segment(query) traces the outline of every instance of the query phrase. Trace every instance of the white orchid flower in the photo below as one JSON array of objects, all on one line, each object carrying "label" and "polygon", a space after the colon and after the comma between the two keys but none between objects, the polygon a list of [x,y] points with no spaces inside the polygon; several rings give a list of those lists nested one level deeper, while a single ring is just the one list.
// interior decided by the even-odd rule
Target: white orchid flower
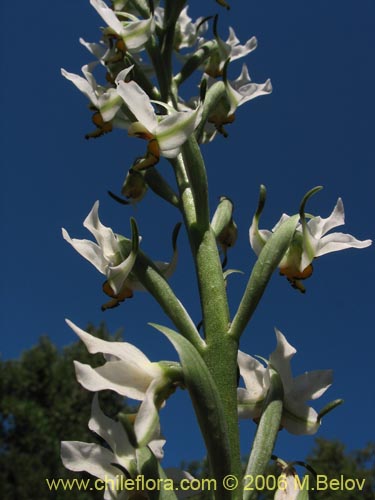
[{"label": "white orchid flower", "polygon": [[[185,6],[182,10],[175,25],[173,46],[176,51],[180,51],[182,49],[191,47],[195,45],[198,39],[208,28],[208,23],[204,21],[203,17],[198,17],[194,23],[192,19],[188,14],[188,6]],[[155,21],[158,27],[162,28],[164,27],[165,9],[159,6],[160,7],[155,8]]]},{"label": "white orchid flower", "polygon": [[[232,27],[229,27],[229,35],[225,43],[217,34],[215,37],[217,42],[217,46],[204,65],[204,72],[214,78],[222,75],[226,61],[228,60],[233,61],[246,56],[247,55],[257,48],[257,39],[253,36],[242,46]],[[207,42],[202,38],[199,42],[199,48]],[[216,27],[214,24],[214,32],[216,32]]]},{"label": "white orchid flower", "polygon": [[262,84],[253,83],[250,78],[247,66],[243,64],[241,73],[237,79],[233,81],[225,81],[225,84],[228,98],[230,105],[229,115],[233,114],[238,107],[259,96],[269,94],[272,92],[272,85],[270,79],[268,79]]},{"label": "white orchid flower", "polygon": [[[301,217],[301,222],[297,227],[292,243],[281,261],[279,265],[280,273],[285,275],[294,288],[298,288],[302,293],[306,290],[300,281],[311,276],[313,270],[312,263],[314,259],[329,253],[351,248],[364,248],[370,246],[373,241],[369,239],[361,241],[349,234],[338,232],[326,234],[332,229],[345,223],[344,207],[341,198],[339,198],[332,212],[328,218],[323,218],[319,216],[312,217],[306,222],[305,216]],[[272,231],[266,230],[259,230],[258,224],[260,214],[259,210],[254,216],[249,232],[250,242],[251,246],[256,254],[259,255],[262,249],[272,234],[289,216],[284,213]],[[308,193],[304,199],[306,201],[309,196],[318,189],[315,189]]]},{"label": "white orchid flower", "polygon": [[79,337],[91,354],[102,353],[107,361],[104,365],[94,369],[89,365],[74,361],[77,381],[87,390],[96,392],[102,390],[112,390],[123,396],[142,402],[138,411],[134,426],[135,433],[139,444],[144,446],[152,435],[159,424],[158,409],[163,405],[165,400],[175,390],[177,381],[182,377],[177,363],[169,362],[158,363],[150,361],[138,348],[128,342],[111,342],[96,338],[83,330],[67,319],[68,324]]},{"label": "white orchid flower", "polygon": [[[99,63],[93,62],[80,68],[85,78],[62,69],[61,70],[62,75],[76,86],[90,101],[92,105],[97,111],[93,117],[93,123],[98,126],[98,131],[86,135],[86,137],[95,137],[111,131],[113,127],[126,129],[130,126],[130,121],[120,109],[123,104],[122,100],[117,93],[115,88],[109,88],[98,85],[92,72],[93,68]],[[117,78],[124,79],[132,69],[126,68],[118,74]]]},{"label": "white orchid flower", "polygon": [[[104,496],[105,500],[116,498],[127,498],[126,493],[120,489],[116,492],[116,485],[121,488],[120,477],[124,475],[124,468],[132,478],[140,473],[138,462],[137,449],[133,447],[123,426],[119,421],[115,421],[105,415],[101,410],[96,393],[93,400],[91,415],[88,426],[90,430],[96,434],[108,444],[108,448],[97,444],[74,441],[62,441],[61,446],[61,456],[64,466],[68,469],[74,471],[85,471],[113,486],[113,490],[107,487]],[[166,441],[160,437],[160,430],[158,426],[149,440],[144,446],[148,446],[159,461],[163,458],[163,447]],[[135,428],[136,439],[138,433]]]},{"label": "white orchid flower", "polygon": [[[115,35],[123,40],[124,43],[127,50],[136,52],[142,50],[149,39],[154,29],[153,17],[143,20],[138,20],[133,14],[114,11],[102,0],[90,0],[90,3],[101,17],[107,24],[109,29],[105,30],[105,34]],[[118,17],[124,17],[127,20],[121,21]]]},{"label": "white orchid flower", "polygon": [[61,70],[62,75],[71,82],[89,99],[92,104],[101,114],[105,122],[111,121],[115,116],[122,106],[122,102],[114,88],[107,88],[98,85],[92,73],[93,68],[97,65],[97,61],[83,66],[81,69],[85,78],[82,77],[73,73],[68,72],[64,69]]},{"label": "white orchid flower", "polygon": [[[233,123],[235,117],[234,115],[238,107],[255,98],[262,95],[266,95],[272,93],[272,86],[270,78],[263,83],[259,84],[252,82],[249,75],[247,66],[244,64],[240,75],[236,80],[230,81],[227,78],[227,63],[223,71],[223,77],[226,93],[209,116],[207,125],[214,124],[217,131],[226,136],[228,135],[222,125]],[[214,78],[208,78],[208,88],[215,84]]]},{"label": "white orchid flower", "polygon": [[286,466],[288,467],[283,468],[283,471],[278,478],[277,485],[278,483],[278,488],[275,493],[274,500],[298,500],[301,496],[300,492],[303,491],[300,486],[303,484],[303,480],[299,478],[295,469],[291,466]]},{"label": "white orchid flower", "polygon": [[167,108],[171,114],[161,116],[156,114],[149,97],[135,81],[131,81],[127,83],[123,81],[118,81],[117,91],[129,109],[135,117],[137,121],[133,123],[128,130],[129,134],[149,141],[148,154],[147,159],[150,161],[141,165],[137,164],[134,168],[146,168],[155,164],[159,159],[160,155],[170,158],[176,157],[179,153],[182,146],[197,127],[201,118],[202,110],[200,105],[195,110],[185,111],[178,111],[172,110],[165,103],[159,102],[156,103]]},{"label": "white orchid flower", "polygon": [[138,248],[138,236],[135,223],[132,219],[132,244],[122,236],[113,233],[112,229],[103,225],[100,220],[98,215],[99,203],[97,200],[83,224],[93,235],[96,239],[96,243],[90,240],[72,239],[63,227],[62,233],[65,240],[72,245],[75,250],[92,264],[98,271],[106,276],[109,285],[115,295],[119,294],[134,265],[136,259]]},{"label": "white orchid flower", "polygon": [[[287,341],[284,335],[276,329],[277,346],[274,352],[270,355],[269,363],[279,374],[283,385],[284,393],[283,410],[281,425],[290,433],[299,435],[316,433],[321,423],[316,411],[307,405],[306,401],[318,399],[330,386],[333,380],[332,370],[319,370],[305,373],[293,378],[291,369],[290,362],[296,351]],[[240,418],[260,419],[262,407],[270,385],[269,367],[264,365],[251,356],[239,351],[238,356],[238,363],[241,375],[245,384],[245,388],[238,388],[238,410]]]}]

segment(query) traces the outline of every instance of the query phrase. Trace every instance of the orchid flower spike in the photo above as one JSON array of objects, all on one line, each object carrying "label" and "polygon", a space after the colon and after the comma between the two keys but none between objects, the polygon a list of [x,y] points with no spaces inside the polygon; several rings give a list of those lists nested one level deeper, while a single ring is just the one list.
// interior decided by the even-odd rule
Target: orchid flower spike
[{"label": "orchid flower spike", "polygon": [[[350,248],[364,248],[371,245],[372,240],[359,240],[349,234],[337,232],[326,234],[332,229],[345,223],[344,208],[341,198],[339,198],[330,216],[324,219],[319,216],[313,216],[307,221],[304,209],[308,199],[321,188],[311,189],[302,200],[300,211],[300,221],[290,246],[279,264],[280,274],[285,275],[293,287],[304,293],[305,289],[301,281],[311,276],[313,271],[313,260],[326,254]],[[259,255],[263,247],[282,222],[290,217],[284,213],[272,231],[259,229],[259,220],[265,201],[265,189],[262,185],[259,205],[254,217],[249,231],[250,243],[255,253]]]},{"label": "orchid flower spike", "polygon": [[322,396],[332,383],[333,379],[332,370],[317,370],[293,377],[290,365],[291,360],[296,352],[295,348],[289,344],[285,337],[279,330],[275,329],[277,344],[275,351],[270,355],[269,365],[265,366],[252,356],[239,351],[238,356],[238,362],[240,374],[244,381],[246,388],[238,388],[238,410],[240,418],[249,418],[257,420],[261,417],[263,404],[270,385],[270,376],[269,371],[271,367],[279,373],[283,386],[284,393],[283,410],[281,424],[288,432],[298,435],[316,433],[320,426],[321,419],[318,413],[305,403],[309,400],[314,400]]}]

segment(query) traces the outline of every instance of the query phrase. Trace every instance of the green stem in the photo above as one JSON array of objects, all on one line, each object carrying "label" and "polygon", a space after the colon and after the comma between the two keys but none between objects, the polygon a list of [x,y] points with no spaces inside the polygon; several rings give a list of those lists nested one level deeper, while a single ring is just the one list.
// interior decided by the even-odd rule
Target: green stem
[{"label": "green stem", "polygon": [[[249,483],[247,476],[255,478],[258,476],[264,477],[266,468],[270,460],[280,427],[283,407],[283,386],[279,374],[274,370],[270,368],[270,388],[265,402],[264,409],[259,422],[258,427],[245,473],[245,484]],[[259,492],[255,490],[244,490],[243,500],[252,500],[257,498]]]},{"label": "green stem", "polygon": [[168,103],[169,92],[170,86],[170,81],[168,77],[166,69],[165,64],[161,55],[160,49],[156,42],[155,37],[151,37],[146,46],[147,51],[154,67],[157,78],[159,84],[160,92],[160,98],[163,102]]},{"label": "green stem", "polygon": [[173,291],[166,280],[157,269],[154,264],[143,252],[139,251],[133,271],[134,275],[141,283],[153,296],[181,334],[193,344],[200,353],[206,345],[200,336],[191,318],[182,304],[175,295]]},{"label": "green stem", "polygon": [[[238,345],[236,339],[227,335],[229,324],[229,311],[222,269],[214,233],[209,222],[208,195],[206,173],[202,157],[195,139],[191,138],[183,147],[183,154],[173,161],[180,194],[181,207],[184,217],[196,270],[202,311],[205,336],[207,347],[201,354],[217,386],[227,424],[230,449],[232,473],[240,478],[241,471],[237,408],[237,355]],[[239,491],[234,491],[231,498],[239,498]]]}]

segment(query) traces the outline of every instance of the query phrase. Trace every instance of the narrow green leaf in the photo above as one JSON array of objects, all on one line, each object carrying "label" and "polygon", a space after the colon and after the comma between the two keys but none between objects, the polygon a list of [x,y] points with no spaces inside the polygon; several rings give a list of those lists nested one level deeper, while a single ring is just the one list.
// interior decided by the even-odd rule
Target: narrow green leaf
[{"label": "narrow green leaf", "polygon": [[[148,481],[151,487],[146,490],[150,500],[176,500],[177,497],[174,491],[169,488],[170,484],[166,479],[167,477],[159,462],[148,447],[144,447],[137,450],[137,459],[138,469],[141,475],[147,480],[154,479],[155,483]],[[163,480],[158,483],[159,478]]]},{"label": "narrow green leaf", "polygon": [[151,323],[152,326],[161,332],[168,338],[175,348],[179,355],[184,374],[184,379],[190,394],[198,420],[206,445],[211,469],[214,476],[217,480],[217,498],[227,499],[231,498],[231,493],[222,488],[222,479],[231,472],[230,448],[229,443],[226,423],[221,401],[218,395],[218,390],[214,381],[207,367],[199,353],[192,344],[183,337],[174,331],[166,327]]},{"label": "narrow green leaf", "polygon": [[299,215],[295,215],[284,221],[267,242],[263,248],[255,264],[251,274],[245,291],[229,331],[229,334],[239,339],[246,326],[250,320],[262,296],[271,277],[291,243],[299,219]]}]

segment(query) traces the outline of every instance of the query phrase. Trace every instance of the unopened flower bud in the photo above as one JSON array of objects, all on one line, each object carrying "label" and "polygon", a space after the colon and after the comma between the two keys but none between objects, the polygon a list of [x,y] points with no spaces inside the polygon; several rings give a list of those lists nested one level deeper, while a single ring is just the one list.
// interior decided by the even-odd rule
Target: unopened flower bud
[{"label": "unopened flower bud", "polygon": [[121,190],[121,192],[124,196],[130,200],[135,203],[140,201],[144,196],[147,190],[147,186],[142,173],[132,168],[130,168],[129,172],[128,172]]},{"label": "unopened flower bud", "polygon": [[211,225],[217,240],[225,255],[228,248],[232,247],[235,243],[237,239],[237,226],[233,219],[233,203],[229,198],[222,196],[219,203],[212,220]]}]

